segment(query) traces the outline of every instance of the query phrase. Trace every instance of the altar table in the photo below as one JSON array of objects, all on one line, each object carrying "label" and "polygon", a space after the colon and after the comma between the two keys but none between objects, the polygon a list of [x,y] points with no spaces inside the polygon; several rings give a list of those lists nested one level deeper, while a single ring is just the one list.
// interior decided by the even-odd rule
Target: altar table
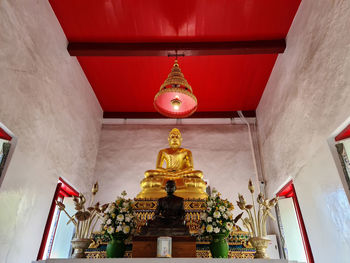
[{"label": "altar table", "polygon": [[205,258],[128,258],[112,259],[104,258],[102,259],[51,259],[39,261],[33,261],[33,263],[297,263],[296,261],[292,261],[277,259],[227,259]]}]

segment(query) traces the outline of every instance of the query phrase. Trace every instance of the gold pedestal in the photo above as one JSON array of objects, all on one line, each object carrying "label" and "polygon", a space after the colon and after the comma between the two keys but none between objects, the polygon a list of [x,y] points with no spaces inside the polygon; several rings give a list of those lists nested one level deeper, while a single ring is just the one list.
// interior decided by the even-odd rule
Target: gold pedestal
[{"label": "gold pedestal", "polygon": [[254,258],[260,258],[269,259],[269,258],[266,252],[266,248],[267,248],[270,241],[269,239],[258,237],[253,237],[249,239],[249,241],[256,250],[256,252]]},{"label": "gold pedestal", "polygon": [[92,239],[82,238],[73,238],[72,242],[71,240],[72,247],[74,250],[74,252],[71,257],[74,258],[84,258],[86,257],[84,252],[89,246],[92,242]]}]

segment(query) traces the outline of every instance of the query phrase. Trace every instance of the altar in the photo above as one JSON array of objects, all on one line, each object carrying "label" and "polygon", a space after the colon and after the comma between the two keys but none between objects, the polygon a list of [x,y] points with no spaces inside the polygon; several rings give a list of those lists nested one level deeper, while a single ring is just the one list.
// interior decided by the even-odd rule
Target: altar
[{"label": "altar", "polygon": [[[252,258],[267,258],[266,252],[261,253],[251,244],[251,233],[243,231],[236,223],[241,217],[243,213],[234,218],[232,212],[234,208],[233,204],[226,199],[222,199],[216,190],[207,193],[202,171],[194,169],[191,151],[180,147],[182,139],[180,131],[175,128],[170,131],[168,139],[170,148],[160,150],[157,159],[155,170],[147,170],[140,184],[142,190],[135,199],[125,199],[126,191],[122,192],[122,197],[118,197],[115,202],[110,203],[106,211],[99,209],[104,212],[101,232],[96,232],[92,237],[92,243],[79,241],[74,249],[73,258],[86,257],[85,262],[157,262],[164,259],[157,258],[163,247],[159,246],[156,240],[160,237],[171,237],[170,249],[165,249],[169,261],[174,262],[217,262],[212,258],[229,258],[227,262],[233,262],[237,259],[242,260],[236,262],[252,262]],[[75,259],[67,260],[57,260],[53,259],[41,262],[76,262]],[[274,260],[262,261],[260,259],[253,262],[287,262],[287,261]],[[105,259],[107,258],[125,257],[120,259]],[[95,210],[91,206],[90,211]],[[122,244],[119,248],[116,244]]]},{"label": "altar", "polygon": [[130,259],[123,258],[119,259],[52,259],[37,261],[33,261],[33,263],[164,263],[165,261],[168,263],[189,263],[187,262],[196,263],[298,263],[295,261],[291,261],[279,259],[229,259],[209,258],[205,259],[193,258],[166,258],[168,259],[160,258],[144,258]]}]

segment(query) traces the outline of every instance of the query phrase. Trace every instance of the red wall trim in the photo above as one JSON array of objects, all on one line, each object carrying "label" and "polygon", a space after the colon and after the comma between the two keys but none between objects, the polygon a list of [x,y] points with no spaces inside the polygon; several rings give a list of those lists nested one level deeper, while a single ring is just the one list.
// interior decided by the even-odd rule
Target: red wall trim
[{"label": "red wall trim", "polygon": [[63,184],[61,188],[65,191],[65,192],[71,196],[79,196],[79,192],[76,190],[71,186],[62,178],[60,176],[59,181],[61,181]]},{"label": "red wall trim", "polygon": [[[45,251],[45,247],[47,242],[50,229],[52,223],[56,205],[56,201],[59,197],[63,199],[64,197],[79,196],[79,193],[64,180],[60,177],[55,192],[51,205],[47,221],[45,227],[42,240],[38,254],[37,259],[38,260],[44,259],[43,258],[43,256]],[[55,234],[56,233],[56,229],[55,228],[54,233]]]},{"label": "red wall trim", "polygon": [[335,137],[335,141],[338,141],[343,140],[349,138],[350,138],[350,124]]},{"label": "red wall trim", "polygon": [[306,254],[308,263],[314,263],[314,260],[311,248],[306,229],[299,204],[296,194],[293,182],[289,181],[276,195],[276,196],[290,198],[290,196],[293,200],[294,205],[297,218],[303,242],[303,244]]},{"label": "red wall trim", "polygon": [[3,139],[4,139],[9,141],[13,138],[9,135],[0,127],[0,138]]}]

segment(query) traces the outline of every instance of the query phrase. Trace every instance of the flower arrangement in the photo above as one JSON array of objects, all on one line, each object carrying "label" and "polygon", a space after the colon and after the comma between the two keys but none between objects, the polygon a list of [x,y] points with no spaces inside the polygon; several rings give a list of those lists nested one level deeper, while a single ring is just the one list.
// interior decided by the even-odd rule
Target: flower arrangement
[{"label": "flower arrangement", "polygon": [[[240,209],[247,212],[248,216],[242,220],[244,225],[247,229],[252,237],[266,237],[266,221],[269,216],[274,220],[275,220],[270,211],[272,207],[276,205],[278,198],[274,198],[270,200],[266,199],[262,193],[259,193],[257,198],[258,208],[256,213],[256,206],[254,200],[254,187],[250,179],[248,183],[248,188],[252,196],[252,204],[247,204],[244,198],[241,194],[238,194],[238,199],[237,204]],[[253,209],[253,214],[252,212]]]},{"label": "flower arrangement", "polygon": [[234,226],[233,216],[231,211],[233,210],[233,205],[226,199],[222,199],[217,191],[213,188],[212,194],[208,198],[206,202],[206,211],[201,213],[201,234],[205,235],[220,234],[229,234],[233,230]]},{"label": "flower arrangement", "polygon": [[124,198],[127,194],[124,190],[121,194],[121,197],[117,197],[116,201],[109,204],[108,210],[104,215],[104,220],[102,226],[101,224],[102,230],[102,234],[103,234],[111,239],[116,236],[128,236],[133,230],[135,225],[134,221],[133,208],[133,200]]},{"label": "flower arrangement", "polygon": [[69,218],[68,224],[72,222],[75,226],[75,230],[74,238],[79,239],[90,239],[92,236],[92,232],[100,218],[101,219],[104,212],[107,208],[108,204],[100,206],[99,202],[93,205],[95,195],[98,191],[98,184],[97,182],[93,185],[92,192],[92,196],[89,207],[85,208],[86,199],[84,195],[80,193],[78,197],[74,195],[73,199],[75,206],[76,213],[72,216],[68,214],[63,203],[59,201],[56,201],[56,206],[57,204],[59,210],[64,212]]}]

